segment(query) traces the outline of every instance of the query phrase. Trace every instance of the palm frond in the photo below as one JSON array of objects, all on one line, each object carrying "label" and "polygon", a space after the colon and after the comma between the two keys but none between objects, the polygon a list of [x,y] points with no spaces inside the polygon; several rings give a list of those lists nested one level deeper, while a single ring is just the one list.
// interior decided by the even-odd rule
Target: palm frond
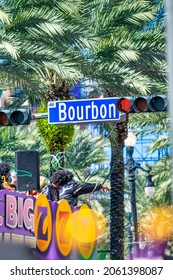
[{"label": "palm frond", "polygon": [[1,7],[0,10],[0,21],[4,24],[10,24],[11,18],[10,20],[10,15],[5,11],[3,10],[5,9],[2,9],[1,3],[0,6]]},{"label": "palm frond", "polygon": [[167,134],[163,135],[159,135],[157,139],[152,143],[151,143],[149,148],[148,149],[148,150],[153,152],[157,150],[165,148],[164,149],[171,147],[170,146],[170,141],[169,137],[171,137]]}]

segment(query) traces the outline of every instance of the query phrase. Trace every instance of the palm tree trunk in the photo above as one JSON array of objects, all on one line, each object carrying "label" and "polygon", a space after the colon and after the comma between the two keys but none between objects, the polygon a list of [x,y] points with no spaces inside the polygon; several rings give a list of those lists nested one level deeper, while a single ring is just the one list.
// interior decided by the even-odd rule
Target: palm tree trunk
[{"label": "palm tree trunk", "polygon": [[111,148],[111,174],[110,178],[111,182],[111,195],[110,216],[110,258],[113,260],[124,260],[124,169],[123,150],[124,140],[127,136],[127,122],[122,122],[115,125],[114,133],[110,134]]}]

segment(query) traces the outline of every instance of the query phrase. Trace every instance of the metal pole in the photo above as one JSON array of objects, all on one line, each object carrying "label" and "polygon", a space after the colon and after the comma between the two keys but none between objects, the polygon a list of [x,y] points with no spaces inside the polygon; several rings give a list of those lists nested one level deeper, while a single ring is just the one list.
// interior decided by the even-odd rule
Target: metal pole
[{"label": "metal pole", "polygon": [[138,233],[138,223],[137,216],[136,199],[136,195],[135,178],[135,166],[133,158],[133,155],[134,147],[128,147],[129,157],[129,179],[128,177],[129,182],[130,198],[131,204],[132,220],[132,224],[134,228],[134,248],[133,257],[139,257],[139,245],[138,240],[139,242]]},{"label": "metal pole", "polygon": [[39,119],[49,118],[48,117],[48,113],[34,113],[36,114],[32,114],[31,117],[32,120]]},{"label": "metal pole", "polygon": [[133,246],[132,247],[133,241],[132,227],[131,220],[131,216],[128,221],[128,248],[129,256],[128,256],[131,261],[133,258],[132,250]]}]

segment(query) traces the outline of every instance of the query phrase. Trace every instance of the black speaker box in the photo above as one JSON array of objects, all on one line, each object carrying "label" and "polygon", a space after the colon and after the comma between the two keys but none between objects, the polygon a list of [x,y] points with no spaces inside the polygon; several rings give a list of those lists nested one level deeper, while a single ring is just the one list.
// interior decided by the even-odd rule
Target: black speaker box
[{"label": "black speaker box", "polygon": [[15,163],[17,174],[17,189],[18,191],[22,191],[39,190],[40,188],[40,169],[39,152],[37,151],[16,151],[15,154]]}]

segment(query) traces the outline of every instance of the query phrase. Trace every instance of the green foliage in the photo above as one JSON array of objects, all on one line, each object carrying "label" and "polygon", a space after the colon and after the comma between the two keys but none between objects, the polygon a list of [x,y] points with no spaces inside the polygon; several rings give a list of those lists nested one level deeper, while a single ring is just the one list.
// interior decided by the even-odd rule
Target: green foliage
[{"label": "green foliage", "polygon": [[97,78],[99,75],[99,82],[105,87],[112,90],[117,96],[141,94],[146,94],[159,91],[159,87],[163,86],[164,82],[166,85],[165,72],[162,70],[165,69],[164,40],[165,32],[161,32],[159,28],[146,28],[147,23],[156,17],[156,7],[152,6],[150,1],[126,1],[122,0],[118,1],[110,1],[104,0],[99,1],[97,9],[93,8],[92,18],[93,20],[93,28],[98,36],[99,40],[96,51],[93,55],[93,66],[96,70],[92,73],[92,77]]},{"label": "green foliage", "polygon": [[[54,153],[63,150],[67,144],[71,142],[74,132],[74,126],[72,125],[64,126],[60,126],[52,124],[49,124],[47,119],[39,119],[38,121],[37,119],[37,124],[38,130],[41,136],[44,138],[45,142],[46,145],[49,150]],[[39,113],[43,112],[42,113],[47,111],[47,107],[46,105],[42,103],[38,110]]]},{"label": "green foliage", "polygon": [[158,133],[161,135],[170,133],[169,132],[169,121],[167,112],[154,112],[150,113],[141,113],[131,114],[129,119],[130,123],[129,123],[132,128],[139,130],[139,132],[137,132],[137,136],[141,134],[142,132],[142,135],[149,135],[153,133]]},{"label": "green foliage", "polygon": [[96,44],[88,27],[90,24],[88,18],[84,16],[85,12],[85,1],[81,0],[77,0],[73,1],[69,0],[63,1],[56,0],[50,3],[50,1],[27,1],[24,6],[23,1],[13,1],[9,0],[0,5],[0,47],[1,51],[0,56],[1,61],[0,68],[1,89],[12,88],[18,87],[23,89],[22,93],[19,98],[12,96],[15,102],[14,107],[18,106],[28,99],[32,105],[37,97],[42,98],[47,91],[52,90],[52,84],[58,88],[64,80],[70,85],[77,83],[80,79],[84,79],[84,72],[86,72],[86,58],[81,50],[91,48]]},{"label": "green foliage", "polygon": [[65,150],[65,167],[72,170],[75,175],[76,173],[76,179],[77,179],[83,182],[97,182],[104,181],[105,175],[109,173],[105,167],[101,168],[100,167],[108,162],[107,156],[104,152],[104,147],[110,145],[100,136],[95,136],[90,133],[88,129],[81,130],[77,125],[75,128],[75,133],[72,142],[68,144]]},{"label": "green foliage", "polygon": [[153,168],[153,175],[154,173],[153,179],[157,188],[156,189],[156,193],[155,193],[154,197],[159,204],[172,204],[172,161],[169,155],[167,155],[159,161],[157,162]]}]

